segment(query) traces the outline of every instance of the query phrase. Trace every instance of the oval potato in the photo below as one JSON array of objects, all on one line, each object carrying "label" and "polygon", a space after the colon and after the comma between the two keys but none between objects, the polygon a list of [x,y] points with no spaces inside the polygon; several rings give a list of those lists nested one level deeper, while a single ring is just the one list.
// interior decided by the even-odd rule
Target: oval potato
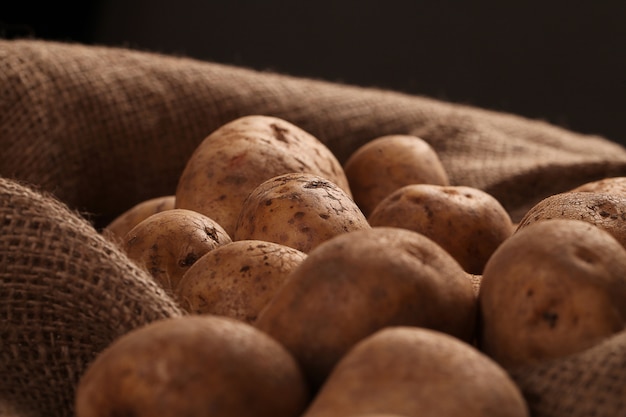
[{"label": "oval potato", "polygon": [[119,215],[114,219],[103,229],[102,234],[114,242],[119,243],[128,232],[141,221],[153,214],[166,210],[173,209],[175,205],[175,195],[168,195],[153,198],[140,202]]}]

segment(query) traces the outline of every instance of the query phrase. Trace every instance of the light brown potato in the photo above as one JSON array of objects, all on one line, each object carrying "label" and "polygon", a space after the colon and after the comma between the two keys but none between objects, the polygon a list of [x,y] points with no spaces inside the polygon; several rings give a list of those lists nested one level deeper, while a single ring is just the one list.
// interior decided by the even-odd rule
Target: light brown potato
[{"label": "light brown potato", "polygon": [[368,221],[349,195],[331,181],[313,174],[303,173],[289,173],[274,177],[262,183],[253,190],[244,202],[236,224],[233,236],[233,240],[255,239],[280,243],[297,249],[304,252],[308,252],[321,243],[336,235],[357,230],[370,228]]},{"label": "light brown potato", "polygon": [[515,368],[575,353],[590,347],[625,327],[626,317],[626,251],[609,233],[584,221],[567,219],[552,219],[535,223],[517,232],[497,249],[487,264],[482,279],[479,296],[480,315],[479,347],[505,368]]},{"label": "light brown potato", "polygon": [[420,234],[400,228],[373,228],[339,235],[324,242],[311,251],[301,265],[293,271],[285,284],[261,312],[255,325],[287,347],[300,363],[312,388],[319,387],[338,360],[357,342],[380,328],[391,325],[413,325],[436,329],[468,341],[473,340],[477,302],[469,277],[451,256],[431,240]]},{"label": "light brown potato", "polygon": [[355,150],[344,164],[344,169],[355,201],[367,217],[377,204],[394,191],[406,185],[424,183],[442,185],[449,185],[449,179],[445,169],[437,154],[428,142],[419,137],[410,135],[389,135],[374,139]]},{"label": "light brown potato", "polygon": [[172,294],[185,272],[203,255],[217,247],[232,241],[230,237],[217,222],[199,213],[190,210],[180,209],[170,209],[150,216],[142,221],[127,233],[122,242],[122,247],[130,259],[149,272],[152,276],[168,293]]},{"label": "light brown potato", "polygon": [[400,227],[421,233],[435,241],[452,255],[468,273],[479,275],[482,273],[485,264],[495,249],[514,232],[513,223],[508,213],[494,197],[483,191],[472,187],[462,186],[442,186],[430,184],[414,184],[400,188],[382,200],[367,219],[373,227],[381,226]]},{"label": "light brown potato", "polygon": [[520,221],[516,230],[520,230],[542,220],[559,218],[580,220],[585,221],[608,232],[626,248],[626,195],[587,191],[570,191],[550,196],[540,201],[530,209]]},{"label": "light brown potato", "polygon": [[386,413],[397,415],[429,417],[529,417],[529,412],[522,394],[508,374],[492,360],[468,344],[444,333],[417,327],[391,326],[376,332],[356,344],[338,363],[302,417],[342,417],[350,415],[382,415]]},{"label": "light brown potato", "polygon": [[175,195],[169,195],[154,198],[143,201],[130,208],[118,216],[105,227],[102,232],[104,236],[115,242],[119,243],[128,232],[141,221],[153,214],[174,208],[175,204]]},{"label": "light brown potato", "polygon": [[193,314],[212,314],[231,317],[249,323],[253,323],[261,310],[271,299],[276,291],[284,284],[290,272],[298,266],[306,257],[305,253],[281,244],[256,240],[241,240],[225,244],[212,250],[203,256],[186,271],[177,287],[175,295],[182,308]]},{"label": "light brown potato", "polygon": [[576,192],[593,192],[600,193],[613,194],[626,195],[626,177],[608,177],[602,179],[585,183],[571,190],[571,191]]},{"label": "light brown potato", "polygon": [[274,117],[258,115],[251,115],[236,119],[222,126],[205,138],[190,157],[180,177],[176,191],[176,207],[190,209],[202,213],[218,222],[230,236],[233,236],[236,221],[244,200],[252,190],[262,182],[277,175],[293,172],[306,172],[318,175],[336,184],[351,196],[345,173],[340,163],[330,150],[319,140],[304,130],[284,120]]},{"label": "light brown potato", "polygon": [[76,417],[99,417],[122,416],[145,417],[204,417],[208,415],[216,417],[299,417],[308,403],[310,396],[301,372],[293,358],[281,345],[252,326],[230,318],[214,316],[187,316],[154,322],[123,335],[97,356],[80,379],[75,397]]}]

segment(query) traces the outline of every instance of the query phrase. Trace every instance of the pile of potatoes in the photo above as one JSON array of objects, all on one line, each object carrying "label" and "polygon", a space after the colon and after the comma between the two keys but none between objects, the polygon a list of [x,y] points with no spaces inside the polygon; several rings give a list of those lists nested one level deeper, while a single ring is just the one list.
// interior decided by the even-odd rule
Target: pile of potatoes
[{"label": "pile of potatoes", "polygon": [[360,147],[342,165],[321,141],[284,119],[253,114],[230,122],[213,132],[198,146],[181,174],[175,194],[145,201],[125,212],[103,230],[188,313],[182,317],[155,322],[120,337],[96,358],[82,378],[76,392],[76,417],[135,416],[381,417],[386,416],[529,416],[528,405],[507,371],[580,351],[623,329],[626,317],[626,179],[608,178],[543,200],[516,224],[498,201],[482,190],[451,183],[434,149],[418,136],[394,135],[377,138]]}]

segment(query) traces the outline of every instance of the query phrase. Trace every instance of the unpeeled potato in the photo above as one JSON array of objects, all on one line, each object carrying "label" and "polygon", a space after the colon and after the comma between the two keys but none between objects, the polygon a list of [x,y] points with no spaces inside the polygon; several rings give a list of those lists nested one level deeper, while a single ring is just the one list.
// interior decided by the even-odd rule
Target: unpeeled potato
[{"label": "unpeeled potato", "polygon": [[342,188],[347,194],[351,195],[347,179],[340,163],[331,151],[314,136],[288,121],[275,117],[259,115],[249,115],[234,120],[220,127],[205,138],[195,150],[189,159],[179,179],[176,191],[176,207],[197,211],[217,221],[229,235],[233,236],[235,225],[244,200],[252,190],[262,182],[277,175],[294,172],[305,172],[315,174],[327,179]]},{"label": "unpeeled potato", "polygon": [[530,225],[518,231],[497,249],[486,265],[479,291],[479,309],[480,313],[479,346],[487,354],[506,368],[516,368],[579,352],[624,329],[626,324],[626,249],[609,233],[585,221],[568,219],[547,219]]},{"label": "unpeeled potato", "polygon": [[478,275],[482,273],[485,264],[495,249],[513,233],[513,224],[509,215],[502,205],[491,195],[481,190],[466,186],[444,186],[432,184],[413,184],[399,188],[380,202],[367,219],[372,226],[402,227],[421,233],[435,241],[455,258],[467,272]]},{"label": "unpeeled potato", "polygon": [[337,364],[302,417],[329,417],[389,415],[432,417],[528,417],[529,412],[521,392],[505,371],[492,360],[470,345],[444,333],[418,327],[400,326],[390,326],[376,332],[357,343]]},{"label": "unpeeled potato", "polygon": [[230,318],[214,316],[185,316],[162,320],[145,325],[121,336],[96,357],[81,377],[76,390],[75,401],[76,417],[110,417],[114,416],[153,417],[205,417],[209,415],[215,417],[299,417],[309,402],[310,394],[302,374],[292,356],[277,342],[248,324]]},{"label": "unpeeled potato", "polygon": [[138,203],[119,215],[108,224],[102,231],[103,235],[115,242],[119,243],[128,232],[141,221],[153,214],[166,210],[174,208],[175,204],[175,195],[168,195],[152,198]]},{"label": "unpeeled potato", "polygon": [[170,209],[152,215],[140,222],[126,234],[122,242],[122,248],[131,260],[149,272],[152,277],[170,294],[174,292],[184,273],[203,255],[217,247],[232,241],[230,237],[217,222],[199,213],[190,210],[180,209]]},{"label": "unpeeled potato", "polygon": [[367,217],[377,204],[394,191],[403,186],[412,184],[423,183],[442,185],[449,185],[449,179],[446,171],[436,152],[429,143],[417,136],[396,134],[379,137],[367,142],[352,153],[343,166],[355,201]]},{"label": "unpeeled potato", "polygon": [[626,195],[626,177],[608,177],[602,179],[585,183],[571,190],[571,191],[576,192],[593,192],[611,194],[615,194]]},{"label": "unpeeled potato", "polygon": [[280,342],[293,354],[302,367],[311,387],[319,387],[339,359],[357,342],[377,330],[390,325],[412,325],[436,329],[467,341],[474,339],[477,300],[470,279],[457,262],[444,250],[430,239],[413,231],[397,228],[372,228],[338,235],[322,243],[310,252],[305,260],[291,273],[289,278],[259,315],[254,325]]},{"label": "unpeeled potato", "polygon": [[289,246],[304,252],[308,252],[321,243],[336,235],[362,229],[369,229],[370,225],[360,209],[345,191],[327,179],[308,173],[290,173],[274,177],[263,182],[252,191],[243,203],[233,234],[233,240],[255,239],[274,242]]},{"label": "unpeeled potato", "polygon": [[276,243],[257,240],[240,240],[224,244],[207,253],[191,266],[183,276],[176,289],[175,296],[182,308],[193,314],[212,314],[231,317],[249,323],[253,323],[262,309],[284,283],[290,274],[306,257],[305,253],[290,247]]}]

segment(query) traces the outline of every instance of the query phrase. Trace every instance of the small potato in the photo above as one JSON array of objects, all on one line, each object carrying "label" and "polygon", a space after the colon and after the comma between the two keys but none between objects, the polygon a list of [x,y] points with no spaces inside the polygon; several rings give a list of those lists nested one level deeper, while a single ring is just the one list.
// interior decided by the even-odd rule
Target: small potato
[{"label": "small potato", "polygon": [[474,339],[477,300],[470,280],[457,262],[437,244],[420,234],[401,228],[372,228],[338,235],[318,245],[294,271],[259,315],[254,325],[283,344],[299,362],[311,387],[319,387],[338,360],[357,342],[377,330],[390,325],[412,325],[436,329],[469,342]]},{"label": "small potato", "polygon": [[518,231],[530,225],[543,220],[560,218],[565,219],[572,219],[585,221],[608,232],[626,247],[626,195],[587,191],[570,191],[549,196],[533,206],[520,221],[517,228]]},{"label": "small potato", "polygon": [[318,139],[302,129],[280,118],[258,115],[251,115],[239,118],[224,125],[212,133],[201,142],[189,159],[180,177],[176,191],[176,207],[197,211],[217,221],[229,235],[233,236],[236,221],[244,200],[252,190],[262,182],[275,176],[293,172],[304,172],[318,175],[336,184],[351,196],[346,176],[340,163],[331,151]]},{"label": "small potato", "polygon": [[626,324],[626,250],[607,232],[584,221],[568,219],[548,219],[530,225],[518,231],[498,248],[486,265],[479,292],[480,330],[479,348],[508,370],[579,352],[624,329]]},{"label": "small potato", "polygon": [[262,183],[252,191],[244,202],[236,224],[233,236],[234,240],[254,239],[274,242],[292,247],[306,253],[321,243],[338,234],[370,228],[366,218],[348,194],[332,182],[316,175],[304,173],[289,173],[272,178]]},{"label": "small potato", "polygon": [[280,344],[248,324],[230,318],[214,316],[185,316],[157,321],[124,334],[98,355],[79,380],[75,397],[75,417],[120,417],[124,416],[143,417],[250,417],[300,417],[309,401],[310,393],[301,372],[293,358]]},{"label": "small potato", "polygon": [[485,264],[495,249],[514,232],[513,222],[505,209],[493,196],[476,188],[464,186],[442,186],[431,184],[412,184],[399,189],[381,201],[368,218],[369,223],[374,227],[382,226],[406,228],[421,233],[435,241],[452,255],[468,273],[479,275],[482,273]]},{"label": "small potato", "polygon": [[139,203],[129,209],[121,214],[108,224],[103,230],[103,235],[115,242],[119,242],[130,230],[140,222],[151,215],[166,210],[173,209],[175,205],[175,195],[156,197]]},{"label": "small potato", "polygon": [[377,204],[394,191],[406,185],[422,183],[442,185],[449,185],[448,175],[436,152],[429,143],[419,137],[410,135],[389,135],[377,138],[363,145],[352,153],[344,165],[344,169],[355,201],[366,216],[370,214]]},{"label": "small potato", "polygon": [[401,326],[390,326],[374,333],[358,343],[339,361],[302,417],[330,417],[392,415],[430,417],[529,417],[529,412],[521,392],[505,371],[492,360],[473,347],[447,334],[419,327]]},{"label": "small potato", "polygon": [[276,243],[256,240],[241,240],[225,244],[207,253],[191,266],[180,281],[176,290],[176,298],[183,309],[193,314],[213,314],[231,317],[252,324],[256,319],[259,312],[271,299],[276,291],[284,284],[290,272],[294,269],[306,258],[306,254],[293,248]]},{"label": "small potato", "polygon": [[127,233],[122,242],[122,247],[130,259],[148,271],[152,276],[168,293],[172,294],[183,275],[201,256],[217,247],[232,241],[230,237],[217,222],[199,213],[190,210],[180,209],[170,209],[150,216],[142,221]]}]

